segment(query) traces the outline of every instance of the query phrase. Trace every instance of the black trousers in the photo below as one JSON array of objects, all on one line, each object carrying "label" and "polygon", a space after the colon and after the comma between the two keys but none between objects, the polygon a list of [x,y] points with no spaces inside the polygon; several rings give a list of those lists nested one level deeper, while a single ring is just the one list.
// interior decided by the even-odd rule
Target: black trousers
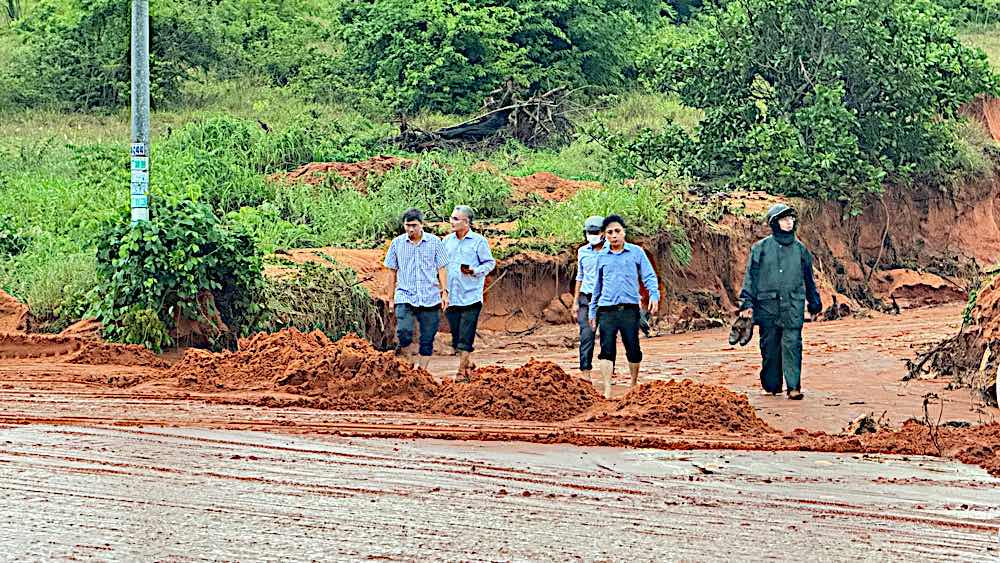
[{"label": "black trousers", "polygon": [[457,350],[465,352],[473,352],[479,317],[483,304],[479,302],[471,305],[461,306],[449,306],[444,312],[450,328],[452,339],[452,346]]},{"label": "black trousers", "polygon": [[760,325],[759,330],[759,336],[762,359],[762,368],[760,374],[761,385],[768,393],[780,393],[782,389],[782,379],[789,390],[800,390],[801,367],[802,361],[802,328],[784,328],[771,325]]},{"label": "black trousers", "polygon": [[639,363],[642,359],[642,354],[639,342],[640,318],[639,304],[625,304],[598,308],[597,317],[597,322],[601,349],[597,359],[616,361],[617,339],[619,332],[626,352],[626,356],[629,363]]},{"label": "black trousers", "polygon": [[589,320],[589,306],[591,298],[591,294],[581,293],[577,302],[579,307],[578,316],[578,322],[580,333],[579,366],[581,371],[588,371],[592,369],[592,365],[593,353],[595,345],[595,331],[590,327]]}]

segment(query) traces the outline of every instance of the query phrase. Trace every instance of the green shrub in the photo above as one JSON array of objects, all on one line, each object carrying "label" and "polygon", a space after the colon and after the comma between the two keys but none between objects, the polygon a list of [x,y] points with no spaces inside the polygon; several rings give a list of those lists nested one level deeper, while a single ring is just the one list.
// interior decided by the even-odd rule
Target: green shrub
[{"label": "green shrub", "polygon": [[596,85],[615,89],[634,79],[633,54],[640,32],[660,17],[659,3],[625,3],[615,0],[492,0],[481,2],[434,0],[415,2],[403,0],[377,0],[373,2],[342,2],[339,16],[343,27],[345,58],[359,80],[371,81],[371,90],[398,111],[412,113],[424,108],[466,113],[479,107],[485,95],[508,80],[537,90],[557,85]]},{"label": "green shrub", "polygon": [[151,221],[131,224],[123,220],[108,225],[97,248],[97,270],[100,283],[95,292],[98,318],[104,323],[106,337],[120,342],[125,336],[127,328],[121,322],[126,312],[134,307],[154,310],[168,330],[176,330],[175,317],[198,322],[203,326],[220,329],[214,317],[218,315],[229,331],[208,335],[213,346],[234,345],[236,336],[247,333],[259,314],[258,300],[262,281],[261,258],[249,236],[224,224],[207,205],[185,200],[164,199],[158,202]]},{"label": "green shrub", "polygon": [[770,1],[727,2],[699,17],[685,33],[664,34],[662,43],[647,54],[646,79],[666,91],[676,91],[685,104],[706,111],[691,141],[700,167],[685,167],[703,178],[723,178],[728,185],[767,189],[779,193],[839,199],[856,211],[867,194],[880,190],[883,177],[906,178],[947,169],[955,164],[953,118],[961,105],[981,93],[996,93],[999,84],[982,53],[963,47],[942,12],[927,3],[892,0],[879,4],[842,0],[816,3],[792,0]]},{"label": "green shrub", "polygon": [[[55,103],[72,109],[119,108],[127,105],[130,97],[130,55],[131,3],[114,0],[47,0],[33,7],[29,15],[16,25],[19,35],[29,49],[25,58],[19,61],[15,72],[31,78],[40,99],[23,100],[33,105],[41,103]],[[178,97],[183,80],[195,69],[205,69],[216,56],[213,34],[180,5],[153,2],[150,14],[150,83],[152,104],[160,104]]]},{"label": "green shrub", "polygon": [[158,354],[174,343],[169,331],[155,310],[135,306],[128,308],[123,312],[119,322],[120,329],[119,336],[120,341],[124,343],[143,345]]},{"label": "green shrub", "polygon": [[294,327],[302,331],[320,330],[333,339],[338,339],[350,333],[369,338],[378,344],[384,332],[384,322],[369,293],[358,281],[356,274],[348,268],[335,264],[331,267],[310,263],[292,268],[292,272],[274,279],[269,279],[264,290],[265,319],[259,328],[269,332],[277,331],[289,327]]}]

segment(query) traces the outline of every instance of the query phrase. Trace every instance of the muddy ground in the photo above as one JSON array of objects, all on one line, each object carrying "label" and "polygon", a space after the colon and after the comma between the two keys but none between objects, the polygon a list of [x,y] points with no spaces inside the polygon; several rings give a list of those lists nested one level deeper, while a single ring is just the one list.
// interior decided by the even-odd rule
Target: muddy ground
[{"label": "muddy ground", "polygon": [[[944,380],[901,381],[904,361],[923,345],[955,331],[962,308],[955,305],[807,325],[803,402],[757,394],[757,350],[729,347],[721,330],[646,339],[644,381],[688,378],[692,383],[643,387],[676,395],[689,418],[658,419],[664,399],[645,412],[638,398],[605,402],[565,376],[575,374],[575,351],[563,346],[573,327],[554,327],[528,341],[490,334],[484,341],[504,349],[483,350],[477,361],[495,364],[480,376],[544,405],[525,381],[542,381],[557,394],[571,390],[578,403],[525,411],[525,404],[500,405],[487,385],[438,383],[402,368],[397,375],[418,412],[374,412],[296,407],[347,395],[309,375],[322,361],[356,362],[359,386],[376,395],[382,391],[365,383],[378,365],[343,351],[366,349],[366,342],[327,344],[305,334],[292,339],[302,362],[293,366],[275,355],[276,336],[245,344],[291,374],[292,390],[251,367],[235,369],[227,357],[167,358],[174,368],[122,365],[78,363],[106,358],[59,342],[55,355],[0,356],[0,548],[28,559],[73,558],[123,560],[150,558],[267,559],[505,560],[581,558],[587,560],[768,558],[889,560],[938,559],[988,560],[999,555],[1000,481],[982,468],[934,456],[924,427],[903,421],[922,414],[922,397],[931,391],[945,398],[943,419],[989,424],[1000,412],[973,404],[967,390],[948,390]],[[969,440],[965,430],[945,430],[945,455],[998,471],[1000,427],[993,423]],[[853,438],[833,436],[857,416],[871,412],[901,431]],[[436,380],[448,379],[456,359],[435,356],[430,367]],[[333,360],[312,354],[310,346],[340,346]],[[220,379],[182,379],[190,373],[209,373]],[[447,412],[484,412],[491,416],[450,416]],[[506,412],[539,420],[503,419]],[[522,378],[516,369],[536,357]],[[713,415],[724,410],[729,418],[714,422]],[[41,341],[34,352],[54,349]],[[698,406],[700,395],[716,402]],[[423,403],[414,389],[430,394]],[[626,395],[621,380],[615,395]]]}]

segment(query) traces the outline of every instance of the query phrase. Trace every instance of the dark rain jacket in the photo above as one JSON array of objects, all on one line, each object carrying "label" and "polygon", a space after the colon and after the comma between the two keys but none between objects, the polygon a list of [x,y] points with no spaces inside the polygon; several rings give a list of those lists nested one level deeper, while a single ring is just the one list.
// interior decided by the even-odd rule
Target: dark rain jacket
[{"label": "dark rain jacket", "polygon": [[822,311],[821,299],[816,288],[813,272],[813,260],[811,254],[799,240],[792,238],[789,244],[782,244],[772,235],[753,245],[748,262],[740,297],[742,309],[752,308],[754,312],[754,323],[763,327],[773,326],[790,329],[802,328],[804,321],[804,312],[807,301],[809,313],[816,314]]}]

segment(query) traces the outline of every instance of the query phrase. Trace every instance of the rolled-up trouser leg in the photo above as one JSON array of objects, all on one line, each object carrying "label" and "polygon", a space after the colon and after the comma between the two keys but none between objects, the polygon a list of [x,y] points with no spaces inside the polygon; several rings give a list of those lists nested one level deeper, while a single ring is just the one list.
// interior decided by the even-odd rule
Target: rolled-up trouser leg
[{"label": "rolled-up trouser leg", "polygon": [[782,390],[782,335],[783,331],[780,327],[772,326],[759,326],[759,335],[762,364],[760,375],[761,385],[766,392],[779,394]]},{"label": "rolled-up trouser leg", "polygon": [[801,374],[802,352],[802,329],[782,329],[781,346],[782,370],[786,388],[790,390],[800,390],[801,386],[800,382]]},{"label": "rolled-up trouser leg", "polygon": [[589,310],[590,296],[581,293],[578,300],[579,311],[578,312],[578,322],[580,333],[579,368],[582,371],[588,371],[592,370],[592,363],[596,334],[589,324]]}]

